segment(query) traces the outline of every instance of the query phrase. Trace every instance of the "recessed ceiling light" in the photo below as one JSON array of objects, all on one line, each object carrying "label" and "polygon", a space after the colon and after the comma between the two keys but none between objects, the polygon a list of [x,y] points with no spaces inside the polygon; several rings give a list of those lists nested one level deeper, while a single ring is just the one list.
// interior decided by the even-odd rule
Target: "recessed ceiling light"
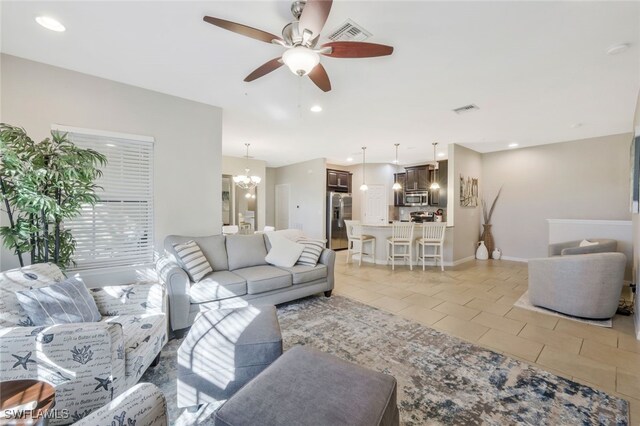
[{"label": "recessed ceiling light", "polygon": [[57,20],[50,17],[44,16],[40,16],[35,18],[36,22],[45,28],[57,32],[62,32],[67,29]]},{"label": "recessed ceiling light", "polygon": [[345,160],[348,162],[352,162],[353,160],[353,158],[351,157],[349,157]]},{"label": "recessed ceiling light", "polygon": [[629,49],[630,45],[631,44],[625,43],[620,43],[622,44],[618,44],[610,46],[606,51],[607,55],[616,55],[624,52],[625,51]]},{"label": "recessed ceiling light", "polygon": [[322,111],[322,107],[318,105],[315,105],[310,108],[310,111],[315,112],[320,112]]},{"label": "recessed ceiling light", "polygon": [[106,146],[109,147],[115,147],[116,145],[111,143],[107,143]]},{"label": "recessed ceiling light", "polygon": [[583,126],[583,123],[575,123],[570,126],[572,128],[578,128]]},{"label": "recessed ceiling light", "polygon": [[510,148],[515,148],[519,146],[519,144],[517,143],[511,143],[507,146]]},{"label": "recessed ceiling light", "polygon": [[439,154],[438,152],[438,157],[444,157],[445,155],[445,153],[441,152]]}]

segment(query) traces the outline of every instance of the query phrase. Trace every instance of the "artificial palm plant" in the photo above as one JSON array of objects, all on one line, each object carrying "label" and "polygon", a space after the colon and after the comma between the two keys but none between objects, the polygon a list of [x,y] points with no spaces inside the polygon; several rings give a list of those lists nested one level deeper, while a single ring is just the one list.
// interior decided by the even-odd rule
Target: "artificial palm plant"
[{"label": "artificial palm plant", "polygon": [[106,165],[106,156],[96,151],[78,147],[68,140],[66,133],[51,131],[51,136],[38,143],[34,142],[22,128],[0,123],[0,199],[8,218],[8,226],[0,226],[0,233],[5,247],[12,249],[18,257],[20,265],[24,266],[24,254],[29,252],[31,263],[53,262],[64,269],[73,263],[72,256],[75,250],[76,243],[70,231],[63,228],[63,220],[77,216],[85,204],[94,205],[98,200],[95,181],[102,174],[98,167]]}]

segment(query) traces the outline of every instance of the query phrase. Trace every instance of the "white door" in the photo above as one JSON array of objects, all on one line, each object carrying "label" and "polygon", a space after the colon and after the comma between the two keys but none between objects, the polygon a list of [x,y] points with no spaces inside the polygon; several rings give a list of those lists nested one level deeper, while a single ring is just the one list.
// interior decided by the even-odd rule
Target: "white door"
[{"label": "white door", "polygon": [[286,229],[290,229],[290,218],[289,220],[290,212],[290,184],[280,184],[275,186],[275,226],[277,230]]},{"label": "white door", "polygon": [[363,223],[372,224],[386,224],[388,221],[388,211],[386,187],[385,185],[368,185],[368,190],[364,192],[363,215]]}]

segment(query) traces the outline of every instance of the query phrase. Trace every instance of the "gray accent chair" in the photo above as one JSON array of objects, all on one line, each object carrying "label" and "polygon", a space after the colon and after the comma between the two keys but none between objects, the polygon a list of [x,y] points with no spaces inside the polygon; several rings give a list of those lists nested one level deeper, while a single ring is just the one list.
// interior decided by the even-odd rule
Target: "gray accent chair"
[{"label": "gray accent chair", "polygon": [[582,240],[571,241],[551,244],[548,246],[549,256],[571,255],[597,253],[617,252],[617,241],[612,239],[588,239],[589,242],[597,242],[598,244],[581,247],[579,246]]},{"label": "gray accent chair", "polygon": [[[254,234],[252,235],[217,235],[201,237],[194,237],[170,235],[166,237],[164,243],[165,255],[157,262],[156,267],[160,281],[166,284],[169,300],[169,312],[170,328],[179,338],[193,322],[199,312],[213,309],[245,307],[252,304],[275,305],[324,292],[325,296],[329,297],[334,287],[334,275],[335,251],[324,249],[316,266],[296,265],[290,268],[275,267],[264,261],[270,247],[267,234]],[[174,244],[194,240],[199,246],[214,270],[197,283],[192,282],[189,277],[176,260]]]},{"label": "gray accent chair", "polygon": [[[615,315],[618,306],[623,284],[626,262],[626,257],[623,253],[609,252],[557,256],[538,259],[531,259],[528,264],[529,280],[529,294],[530,302],[534,305],[572,316],[591,319],[608,319]],[[583,247],[589,248],[598,246]]]}]

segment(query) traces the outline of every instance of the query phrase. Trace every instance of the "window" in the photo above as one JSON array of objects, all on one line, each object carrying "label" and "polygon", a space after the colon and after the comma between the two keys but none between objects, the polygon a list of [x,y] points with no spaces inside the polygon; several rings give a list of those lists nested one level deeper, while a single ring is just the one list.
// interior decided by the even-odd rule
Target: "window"
[{"label": "window", "polygon": [[101,168],[103,175],[96,183],[103,189],[98,189],[99,202],[95,206],[86,205],[78,217],[65,221],[64,226],[71,231],[77,243],[74,258],[77,270],[136,265],[152,263],[154,259],[153,240],[153,138],[141,136],[126,135],[56,126],[55,130],[68,133],[69,139],[78,146],[93,149],[107,156],[107,165]]}]

